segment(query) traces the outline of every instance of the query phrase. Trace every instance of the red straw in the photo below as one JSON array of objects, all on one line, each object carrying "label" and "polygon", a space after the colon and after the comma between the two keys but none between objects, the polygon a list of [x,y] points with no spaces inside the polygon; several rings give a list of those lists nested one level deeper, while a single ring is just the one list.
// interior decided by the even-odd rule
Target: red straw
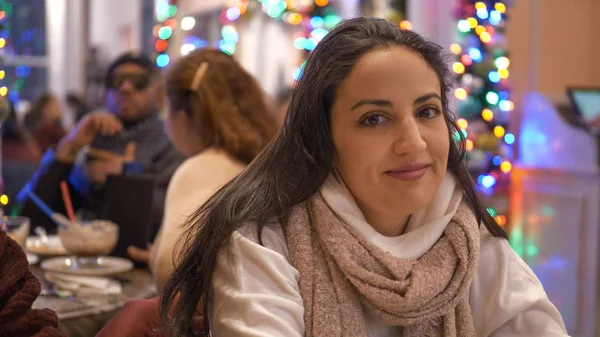
[{"label": "red straw", "polygon": [[71,221],[74,222],[76,221],[70,196],[68,187],[66,182],[65,181],[61,181],[60,186],[63,198],[63,199],[67,213],[68,216]]}]

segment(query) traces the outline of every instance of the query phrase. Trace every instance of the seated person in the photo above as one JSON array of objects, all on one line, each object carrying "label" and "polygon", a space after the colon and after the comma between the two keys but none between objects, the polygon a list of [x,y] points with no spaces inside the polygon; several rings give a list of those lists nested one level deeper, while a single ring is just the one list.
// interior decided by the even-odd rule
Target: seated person
[{"label": "seated person", "polygon": [[[122,174],[123,162],[122,158],[128,145],[134,143],[136,147],[134,160],[142,166],[142,174],[152,177],[155,186],[153,196],[151,232],[155,234],[160,224],[167,185],[173,173],[183,159],[173,146],[164,132],[162,122],[157,115],[164,99],[161,88],[159,75],[154,63],[144,56],[125,54],[114,61],[107,71],[105,84],[107,90],[105,100],[107,111],[97,111],[87,115],[76,126],[73,130],[60,140],[55,150],[49,150],[44,156],[36,173],[17,197],[18,201],[22,206],[22,215],[28,216],[36,226],[42,226],[51,231],[56,228],[55,224],[27,198],[27,190],[32,190],[55,211],[65,214],[64,204],[60,192],[60,181],[68,180],[75,210],[80,209],[89,212],[87,218],[93,218],[102,214],[106,176],[110,174]],[[82,155],[86,148],[93,148],[97,151],[118,154],[103,159]]]},{"label": "seated person", "polygon": [[4,231],[0,230],[0,336],[25,337],[60,337],[65,336],[57,329],[58,321],[56,314],[51,309],[35,310],[30,307],[39,295],[41,290],[40,282],[29,270],[26,255],[18,244],[6,235]]},{"label": "seated person", "polygon": [[[189,158],[177,170],[169,186],[166,199],[163,223],[152,250],[150,266],[158,289],[161,289],[173,270],[177,252],[175,248],[179,238],[184,230],[183,225],[196,208],[210,198],[213,193],[238,175],[270,141],[277,129],[276,121],[266,103],[260,87],[254,78],[239,65],[234,59],[221,51],[210,49],[201,49],[193,52],[174,63],[166,77],[167,96],[170,108],[165,128],[174,145]],[[130,257],[140,260],[147,259],[148,255],[130,248]]]}]

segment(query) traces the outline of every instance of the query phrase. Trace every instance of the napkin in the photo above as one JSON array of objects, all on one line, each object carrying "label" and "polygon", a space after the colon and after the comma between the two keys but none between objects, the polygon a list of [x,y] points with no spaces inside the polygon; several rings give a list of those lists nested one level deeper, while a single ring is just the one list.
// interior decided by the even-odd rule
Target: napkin
[{"label": "napkin", "polygon": [[117,281],[109,278],[88,276],[72,275],[50,272],[45,273],[45,278],[50,282],[54,284],[56,288],[73,292],[78,296],[112,295],[118,295],[122,293],[122,289],[121,284]]}]

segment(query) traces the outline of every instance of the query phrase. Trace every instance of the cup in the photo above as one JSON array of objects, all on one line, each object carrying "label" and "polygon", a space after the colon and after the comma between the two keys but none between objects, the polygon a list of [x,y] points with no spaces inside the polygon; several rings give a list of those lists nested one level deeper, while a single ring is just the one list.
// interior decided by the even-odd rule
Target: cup
[{"label": "cup", "polygon": [[20,216],[3,216],[0,225],[1,229],[7,233],[7,236],[11,238],[19,244],[23,248],[30,231],[30,219],[26,217]]},{"label": "cup", "polygon": [[103,220],[95,220],[91,221],[86,221],[79,223],[73,223],[67,228],[58,227],[58,234],[65,249],[72,257],[72,262],[71,269],[78,269],[99,268],[98,258],[110,254],[114,249],[117,243],[119,235],[119,227],[115,224],[109,221]]}]

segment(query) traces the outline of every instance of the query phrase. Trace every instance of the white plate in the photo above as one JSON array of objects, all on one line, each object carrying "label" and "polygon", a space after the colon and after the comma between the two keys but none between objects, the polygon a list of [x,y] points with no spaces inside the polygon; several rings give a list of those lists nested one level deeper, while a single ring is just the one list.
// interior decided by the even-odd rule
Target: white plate
[{"label": "white plate", "polygon": [[99,257],[98,260],[99,268],[93,268],[71,269],[71,257],[58,257],[49,259],[42,262],[41,265],[42,269],[49,271],[75,275],[96,276],[103,276],[121,273],[131,270],[134,266],[130,260],[116,257]]},{"label": "white plate", "polygon": [[29,253],[26,253],[27,258],[29,265],[34,265],[39,262],[39,257],[37,255]]},{"label": "white plate", "polygon": [[58,235],[48,235],[48,243],[43,243],[38,236],[32,236],[26,239],[26,251],[32,253],[39,255],[46,256],[53,256],[66,255],[67,253]]}]

